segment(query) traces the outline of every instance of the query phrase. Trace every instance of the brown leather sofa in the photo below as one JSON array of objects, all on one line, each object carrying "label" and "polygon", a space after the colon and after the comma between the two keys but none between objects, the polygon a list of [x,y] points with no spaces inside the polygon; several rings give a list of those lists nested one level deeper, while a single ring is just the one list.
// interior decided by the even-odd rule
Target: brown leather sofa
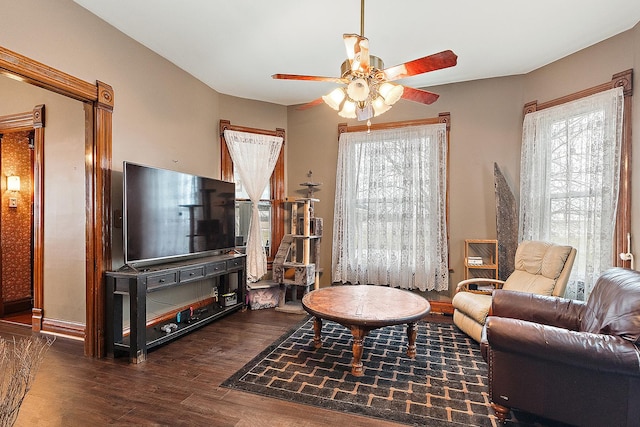
[{"label": "brown leather sofa", "polygon": [[640,426],[640,273],[630,269],[614,268],[602,274],[586,302],[497,289],[493,295],[492,310],[483,330],[481,344],[483,355],[488,364],[489,391],[492,405],[500,421],[504,423],[510,416],[510,409],[515,409],[565,423],[581,426]]}]

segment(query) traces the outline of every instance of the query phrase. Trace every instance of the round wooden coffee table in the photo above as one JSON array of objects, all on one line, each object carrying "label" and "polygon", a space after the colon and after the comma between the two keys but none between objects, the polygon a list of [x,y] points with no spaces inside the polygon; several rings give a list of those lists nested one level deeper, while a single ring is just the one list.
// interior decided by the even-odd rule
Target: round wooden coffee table
[{"label": "round wooden coffee table", "polygon": [[369,331],[382,327],[407,323],[408,344],[407,355],[413,359],[416,354],[416,322],[430,312],[430,303],[422,297],[409,291],[381,286],[371,285],[345,285],[328,287],[315,290],[305,295],[302,300],[302,306],[309,313],[314,316],[314,347],[319,349],[322,345],[321,337],[322,319],[330,320],[349,328],[354,338],[353,345],[352,375],[363,376],[363,366],[361,361],[363,350],[363,341]]}]

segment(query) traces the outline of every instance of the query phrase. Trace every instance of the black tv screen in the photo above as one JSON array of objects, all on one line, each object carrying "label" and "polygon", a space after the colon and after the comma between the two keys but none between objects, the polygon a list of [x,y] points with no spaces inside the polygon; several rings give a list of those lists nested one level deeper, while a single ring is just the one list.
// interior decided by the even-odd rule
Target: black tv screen
[{"label": "black tv screen", "polygon": [[123,169],[123,198],[124,260],[127,265],[136,266],[153,264],[182,258],[199,256],[235,248],[235,184],[228,182],[179,172],[124,162]]}]

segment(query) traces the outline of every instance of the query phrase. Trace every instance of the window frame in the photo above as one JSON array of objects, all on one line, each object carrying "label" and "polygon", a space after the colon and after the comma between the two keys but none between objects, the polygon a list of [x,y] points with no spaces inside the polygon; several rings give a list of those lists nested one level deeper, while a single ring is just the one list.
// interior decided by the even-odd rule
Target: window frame
[{"label": "window frame", "polygon": [[624,102],[620,174],[620,180],[616,223],[613,241],[614,266],[630,268],[630,261],[621,260],[618,254],[628,252],[627,237],[631,232],[631,191],[632,187],[631,174],[631,146],[633,78],[633,68],[613,75],[611,81],[590,88],[542,103],[536,100],[525,104],[523,111],[523,116],[529,113],[560,105],[617,87],[623,87]]},{"label": "window frame", "polygon": [[224,131],[227,130],[282,137],[283,141],[281,150],[273,172],[270,179],[270,200],[272,204],[271,231],[271,237],[270,242],[272,250],[267,258],[267,264],[268,270],[272,269],[273,260],[284,234],[284,222],[285,218],[284,213],[285,189],[285,164],[284,160],[285,134],[285,130],[281,128],[271,130],[232,125],[229,120],[220,120],[219,128],[220,136],[221,160],[221,179],[231,182],[235,182],[234,177],[234,170],[233,163],[224,136]]},{"label": "window frame", "polygon": [[389,129],[401,127],[416,126],[445,123],[446,127],[447,152],[446,159],[446,188],[445,203],[446,209],[445,220],[447,225],[446,232],[447,245],[449,248],[447,256],[447,262],[449,266],[449,274],[453,271],[451,267],[450,236],[450,152],[451,136],[450,138],[451,120],[451,112],[441,112],[435,117],[413,120],[379,123],[368,125],[354,125],[350,126],[346,123],[339,123],[337,139],[339,143],[341,133],[349,132],[359,132],[363,131]]}]

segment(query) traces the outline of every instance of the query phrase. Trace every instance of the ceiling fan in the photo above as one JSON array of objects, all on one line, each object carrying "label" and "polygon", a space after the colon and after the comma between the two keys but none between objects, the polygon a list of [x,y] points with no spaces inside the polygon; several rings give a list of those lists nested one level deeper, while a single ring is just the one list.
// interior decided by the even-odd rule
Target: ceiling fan
[{"label": "ceiling fan", "polygon": [[364,0],[361,0],[361,34],[343,34],[348,58],[341,64],[341,77],[330,77],[289,74],[272,74],[273,79],[320,81],[336,82],[346,85],[335,89],[328,94],[301,107],[303,109],[317,105],[324,102],[345,118],[356,118],[360,120],[368,120],[389,110],[400,98],[429,105],[436,101],[440,95],[423,90],[391,83],[396,80],[424,73],[454,66],[457,64],[457,56],[451,50],[447,50],[387,68],[379,57],[369,54],[369,41],[364,35]]}]

